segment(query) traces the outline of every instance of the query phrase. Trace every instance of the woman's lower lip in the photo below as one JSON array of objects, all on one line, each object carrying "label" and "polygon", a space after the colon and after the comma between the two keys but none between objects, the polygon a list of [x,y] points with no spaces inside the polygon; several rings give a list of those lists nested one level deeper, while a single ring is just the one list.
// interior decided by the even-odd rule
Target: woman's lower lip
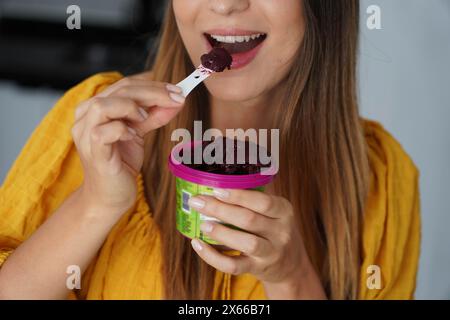
[{"label": "woman's lower lip", "polygon": [[[232,54],[232,57],[233,61],[231,67],[232,70],[240,69],[246,66],[252,62],[254,60],[265,41],[264,41],[254,48],[250,50],[245,52]],[[206,40],[207,45],[207,49],[209,52],[212,48],[212,45],[210,44],[208,40]]]}]

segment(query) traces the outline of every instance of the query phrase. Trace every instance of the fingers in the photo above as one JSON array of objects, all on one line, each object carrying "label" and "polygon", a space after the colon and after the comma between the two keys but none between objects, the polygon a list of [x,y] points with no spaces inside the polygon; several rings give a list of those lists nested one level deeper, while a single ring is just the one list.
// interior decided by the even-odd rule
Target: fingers
[{"label": "fingers", "polygon": [[243,207],[225,203],[209,196],[197,196],[189,199],[188,205],[201,213],[208,216],[213,217],[242,229],[265,237],[273,225],[273,219],[269,218]]},{"label": "fingers", "polygon": [[136,131],[132,128],[128,127],[121,121],[116,120],[96,127],[91,130],[90,139],[91,137],[91,150],[93,158],[97,160],[110,161],[113,154],[112,144],[119,141],[128,141],[133,140],[136,135]]},{"label": "fingers", "polygon": [[128,141],[133,139],[137,134],[135,130],[130,127],[126,126],[122,121],[116,120],[96,127],[92,129],[91,134],[92,141],[103,144],[107,145],[108,144],[112,144],[118,141]]},{"label": "fingers", "polygon": [[225,273],[236,275],[251,272],[251,268],[252,266],[250,258],[245,256],[230,257],[220,253],[215,249],[213,247],[198,239],[193,239],[191,243],[194,249],[201,258],[207,263],[217,269]]},{"label": "fingers", "polygon": [[[181,95],[182,89],[174,85],[156,82],[140,80],[129,78],[125,78],[112,85],[97,95],[96,98],[110,98],[115,97],[132,100],[139,105],[146,107],[156,106],[174,108],[180,107],[185,103],[185,98]],[[75,111],[75,119],[77,120],[83,117],[91,106],[93,98],[82,103]]]},{"label": "fingers", "polygon": [[214,189],[214,196],[224,202],[230,204],[241,206],[247,208],[252,211],[256,212],[268,217],[275,218],[279,218],[281,217],[280,213],[284,212],[283,208],[280,208],[280,205],[284,205],[283,198],[275,197],[262,192],[253,190],[223,189]]},{"label": "fingers", "polygon": [[167,124],[182,110],[178,108],[162,108],[156,107],[154,108],[150,108],[148,112],[149,112],[149,120],[139,123],[136,127],[139,131],[142,136],[151,131],[159,128]]},{"label": "fingers", "polygon": [[151,87],[155,87],[164,88],[165,84],[164,83],[155,81],[147,80],[143,77],[140,75],[136,75],[128,77],[127,77],[120,80],[114,83],[98,94],[97,96],[101,97],[105,97],[109,96],[114,92],[123,87],[140,85],[141,86],[145,86],[151,88]]},{"label": "fingers", "polygon": [[85,115],[87,124],[87,128],[93,127],[102,124],[106,123],[112,120],[122,119],[134,122],[140,122],[145,121],[148,117],[148,113],[136,103],[130,99],[118,98],[98,98],[98,97],[90,100],[88,104],[82,104],[76,111],[77,120],[81,122],[83,111]]},{"label": "fingers", "polygon": [[[98,167],[106,167],[110,175],[115,169],[118,173],[122,167],[128,165],[135,171],[140,166],[145,134],[166,124],[181,110],[185,100],[180,94],[182,90],[176,86],[146,80],[143,75],[122,79],[94,97],[81,103],[75,111],[75,122],[72,128],[72,136],[77,149],[81,156],[81,160],[87,168],[90,160]],[[127,141],[127,143],[115,144],[120,141]],[[96,163],[103,162],[103,166]],[[106,166],[104,161],[108,162]]]},{"label": "fingers", "polygon": [[75,121],[77,121],[83,117],[86,113],[88,109],[90,104],[90,100],[86,100],[88,101],[85,101],[78,106],[75,111]]},{"label": "fingers", "polygon": [[182,96],[182,89],[174,85],[166,83],[154,81],[145,80],[138,76],[125,78],[113,84],[98,95],[100,97],[109,97],[114,96],[132,98],[144,106],[152,106],[157,105],[163,107],[178,107],[184,103],[185,97]]},{"label": "fingers", "polygon": [[247,255],[257,257],[265,257],[269,255],[272,249],[269,241],[265,239],[249,233],[237,230],[231,228],[215,222],[205,221],[200,225],[200,229],[209,237],[228,247],[242,252]]},{"label": "fingers", "polygon": [[180,94],[167,90],[167,88],[152,87],[151,90],[145,86],[130,86],[128,87],[123,87],[118,89],[109,95],[108,97],[119,97],[131,99],[135,101],[140,105],[148,107],[157,106],[167,108],[179,108],[185,103],[185,98]]},{"label": "fingers", "polygon": [[[148,132],[165,125],[178,114],[184,104],[185,98],[181,95],[182,89],[173,85],[150,81],[135,77],[123,79],[109,87],[95,97],[82,103],[75,111],[75,117],[76,121],[81,121],[87,115],[89,119],[87,128],[113,120],[122,118],[129,121],[134,121],[133,126],[142,137]],[[144,119],[139,118],[139,113],[144,116]]]}]

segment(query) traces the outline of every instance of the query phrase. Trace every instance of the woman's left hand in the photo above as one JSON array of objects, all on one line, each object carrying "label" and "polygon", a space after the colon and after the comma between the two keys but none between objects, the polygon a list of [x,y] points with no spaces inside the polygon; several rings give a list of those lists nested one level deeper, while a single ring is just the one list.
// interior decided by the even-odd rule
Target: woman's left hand
[{"label": "woman's left hand", "polygon": [[204,234],[228,247],[243,252],[241,256],[230,256],[222,254],[210,245],[198,239],[192,239],[192,246],[203,260],[220,271],[236,275],[246,273],[251,273],[266,285],[288,285],[299,286],[306,274],[311,275],[312,267],[305,249],[291,203],[284,198],[270,195],[259,191],[247,190],[228,190],[216,189],[213,196],[197,196],[190,199],[189,205],[199,212],[207,216],[216,218],[224,222],[235,226],[245,231],[236,230],[215,222],[203,222],[200,227]]}]

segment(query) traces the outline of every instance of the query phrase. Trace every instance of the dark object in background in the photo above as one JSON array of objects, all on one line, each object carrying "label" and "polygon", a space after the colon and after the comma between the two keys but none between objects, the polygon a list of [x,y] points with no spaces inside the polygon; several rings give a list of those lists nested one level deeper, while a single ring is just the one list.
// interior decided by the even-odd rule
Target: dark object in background
[{"label": "dark object in background", "polygon": [[[106,71],[119,71],[126,75],[141,71],[156,40],[163,16],[166,0],[86,0],[82,1],[46,0],[35,1],[23,0],[0,0],[0,78],[14,80],[24,85],[45,85],[64,90],[74,85],[93,74]],[[70,14],[65,11],[70,4],[77,4],[81,10],[81,30],[69,30],[66,25],[66,21]]]}]

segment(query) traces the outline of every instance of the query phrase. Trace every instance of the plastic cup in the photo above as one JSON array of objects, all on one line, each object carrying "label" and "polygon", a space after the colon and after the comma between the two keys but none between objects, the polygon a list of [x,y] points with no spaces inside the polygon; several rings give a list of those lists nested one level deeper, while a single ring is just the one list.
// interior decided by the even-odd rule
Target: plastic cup
[{"label": "plastic cup", "polygon": [[203,142],[192,142],[175,147],[172,151],[168,161],[169,169],[176,178],[176,228],[184,236],[192,239],[197,238],[202,240],[207,243],[220,246],[222,244],[210,238],[200,230],[200,226],[203,221],[212,221],[224,224],[232,228],[240,229],[232,225],[227,224],[215,218],[206,216],[189,207],[188,202],[189,198],[198,195],[213,195],[214,188],[229,189],[248,189],[264,191],[265,186],[271,182],[274,178],[276,174],[270,174],[270,169],[263,174],[231,175],[211,173],[193,169],[182,163],[176,157],[182,149],[196,147]]}]

